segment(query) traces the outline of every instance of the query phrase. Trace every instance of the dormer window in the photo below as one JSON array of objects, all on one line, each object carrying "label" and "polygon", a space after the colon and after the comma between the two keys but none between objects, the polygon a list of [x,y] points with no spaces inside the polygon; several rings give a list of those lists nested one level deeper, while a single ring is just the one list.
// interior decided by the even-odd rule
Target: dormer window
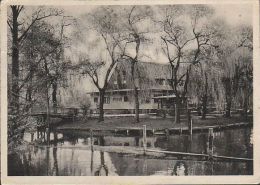
[{"label": "dormer window", "polygon": [[156,83],[160,85],[164,85],[164,79],[155,79]]},{"label": "dormer window", "polygon": [[172,80],[171,79],[167,79],[168,86],[169,85],[171,85]]}]

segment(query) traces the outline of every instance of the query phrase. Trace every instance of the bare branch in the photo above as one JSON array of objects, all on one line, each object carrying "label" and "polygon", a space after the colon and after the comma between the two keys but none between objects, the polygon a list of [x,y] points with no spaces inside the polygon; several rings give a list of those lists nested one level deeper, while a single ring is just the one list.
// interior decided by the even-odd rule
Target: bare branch
[{"label": "bare branch", "polygon": [[8,19],[7,23],[11,31],[12,33],[13,31],[13,27],[11,25],[10,21]]},{"label": "bare branch", "polygon": [[53,13],[48,13],[50,14],[46,15],[45,14],[41,16],[39,15],[41,11],[41,9],[39,9],[37,13],[35,14],[37,14],[35,18],[33,18],[33,19],[27,28],[23,33],[18,39],[19,42],[26,36],[28,32],[35,23],[36,22],[49,17],[54,16],[59,16],[63,13],[59,12]]}]

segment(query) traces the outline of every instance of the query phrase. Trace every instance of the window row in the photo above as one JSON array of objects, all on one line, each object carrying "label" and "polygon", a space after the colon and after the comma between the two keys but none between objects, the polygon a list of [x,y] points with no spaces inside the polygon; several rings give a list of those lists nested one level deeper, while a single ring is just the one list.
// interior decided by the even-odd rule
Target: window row
[{"label": "window row", "polygon": [[[114,102],[123,102],[121,101],[125,102],[128,102],[129,101],[128,96],[123,96],[125,97],[113,97],[112,100]],[[104,97],[104,104],[110,104],[110,97]],[[98,97],[94,97],[94,102],[97,103],[99,102],[99,98]]]}]

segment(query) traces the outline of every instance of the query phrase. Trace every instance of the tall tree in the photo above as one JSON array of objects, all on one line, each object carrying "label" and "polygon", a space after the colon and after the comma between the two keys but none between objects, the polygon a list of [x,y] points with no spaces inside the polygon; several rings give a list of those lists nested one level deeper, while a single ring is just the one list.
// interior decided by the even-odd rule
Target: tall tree
[{"label": "tall tree", "polygon": [[[93,59],[93,57],[88,56],[92,54],[89,52],[84,56],[83,54],[79,60],[79,66],[82,74],[87,74],[91,79],[93,83],[99,91],[99,122],[104,121],[104,107],[105,93],[108,85],[109,79],[116,65],[119,61],[122,52],[120,48],[120,42],[124,40],[118,26],[119,15],[115,12],[113,7],[102,7],[95,10],[90,14],[86,16],[89,21],[90,28],[88,31],[96,36],[94,42],[86,43],[91,45],[90,50],[94,51],[100,56],[105,55],[105,57],[98,57],[97,59]],[[98,47],[97,43],[101,43]],[[98,48],[101,46],[103,48]]]},{"label": "tall tree", "polygon": [[[151,16],[152,12],[149,6],[133,6],[125,10],[124,8],[124,12],[125,18],[123,21],[126,23],[121,25],[123,28],[125,25],[125,30],[121,30],[126,32],[128,36],[126,37],[126,41],[122,47],[121,45],[121,47],[123,51],[122,58],[125,58],[129,60],[131,64],[131,70],[130,68],[131,73],[133,89],[134,91],[135,113],[135,118],[136,122],[139,122],[139,90],[140,83],[138,78],[138,74],[135,74],[137,70],[136,69],[138,65],[137,64],[139,60],[140,56],[140,45],[146,40],[144,35],[150,31],[144,26],[140,26],[143,24],[148,22],[147,21]],[[131,54],[130,50],[134,50],[133,54]]]},{"label": "tall tree", "polygon": [[217,101],[217,99],[213,99],[219,94],[218,88],[218,84],[221,83],[219,78],[218,71],[218,66],[216,66],[216,59],[215,55],[213,50],[206,55],[195,65],[194,66],[191,72],[191,76],[192,80],[190,82],[189,86],[190,90],[188,93],[189,97],[190,97],[195,100],[198,107],[198,112],[202,119],[206,119],[206,115],[208,111],[208,102],[213,100]]},{"label": "tall tree", "polygon": [[[250,93],[245,96],[247,97],[252,93],[250,89],[251,85],[248,86],[245,83],[252,84],[252,52],[253,48],[252,43],[252,30],[250,27],[241,25],[237,28],[233,29],[226,34],[226,38],[229,38],[223,40],[218,50],[218,56],[220,61],[219,64],[221,68],[220,72],[222,73],[222,83],[224,91],[225,97],[225,117],[231,117],[231,112],[232,106],[237,95],[238,91],[241,87],[241,83],[243,83],[248,91],[243,91],[246,93]],[[248,80],[245,80],[246,76],[248,76]],[[244,102],[247,102],[246,97]],[[244,104],[247,105],[247,103]]]},{"label": "tall tree", "polygon": [[65,33],[66,32],[65,28],[70,26],[75,22],[72,16],[63,16],[60,24],[58,27],[60,26],[59,37],[58,35],[60,42],[60,47],[58,51],[57,52],[56,59],[54,62],[54,66],[52,66],[52,76],[51,80],[52,92],[52,106],[55,113],[57,112],[57,94],[59,86],[64,87],[66,83],[67,77],[67,70],[68,72],[70,65],[71,67],[69,60],[64,57],[64,49],[69,46],[69,40]]},{"label": "tall tree", "polygon": [[[200,5],[192,5],[187,8],[183,6],[179,5],[168,7],[163,11],[165,12],[163,21],[160,22],[162,26],[163,30],[163,34],[161,38],[164,44],[163,50],[167,57],[170,64],[171,74],[171,80],[170,84],[176,97],[175,100],[175,123],[180,123],[180,108],[181,102],[186,96],[188,89],[188,85],[190,78],[190,74],[192,66],[198,63],[201,58],[201,54],[210,44],[212,36],[215,34],[215,30],[211,30],[210,32],[206,32],[207,28],[202,20],[212,15],[213,11],[212,9],[206,6]],[[183,21],[183,16],[189,16],[191,24]]]},{"label": "tall tree", "polygon": [[60,15],[62,12],[55,9],[50,9],[36,8],[30,16],[26,14],[32,10],[27,11],[24,6],[10,6],[10,12],[8,12],[8,22],[10,39],[8,41],[8,50],[10,50],[11,58],[11,67],[9,75],[11,79],[8,83],[8,98],[9,102],[8,127],[8,144],[12,145],[20,141],[24,131],[32,122],[29,115],[32,105],[36,103],[40,98],[40,97],[36,95],[41,89],[40,85],[41,81],[39,80],[37,84],[35,82],[35,76],[42,62],[56,51],[56,45],[57,46],[50,36],[50,31],[48,25],[43,20],[48,17]]},{"label": "tall tree", "polygon": [[11,46],[12,64],[12,79],[11,96],[10,105],[12,109],[12,114],[18,114],[19,112],[19,79],[20,63],[19,61],[20,47],[23,41],[28,35],[28,33],[32,27],[36,22],[51,16],[57,16],[61,14],[62,12],[54,9],[50,10],[47,11],[41,8],[39,8],[35,11],[34,11],[29,20],[25,20],[25,17],[21,16],[24,10],[24,6],[12,5],[10,7],[11,11],[8,17],[8,18],[7,22],[10,29],[12,40]]}]

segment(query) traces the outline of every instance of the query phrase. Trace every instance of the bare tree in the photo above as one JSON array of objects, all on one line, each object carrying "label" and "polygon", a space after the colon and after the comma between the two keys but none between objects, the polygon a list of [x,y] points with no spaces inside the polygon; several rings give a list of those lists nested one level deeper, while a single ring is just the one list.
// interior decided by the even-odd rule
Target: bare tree
[{"label": "bare tree", "polygon": [[[212,11],[209,7],[200,5],[193,5],[186,9],[182,6],[179,5],[175,6],[167,7],[165,11],[165,15],[163,21],[161,22],[163,30],[163,34],[161,37],[165,47],[163,49],[169,61],[171,70],[171,79],[170,84],[176,97],[175,100],[175,123],[180,123],[180,105],[182,100],[185,99],[188,89],[188,85],[190,78],[191,67],[196,64],[200,61],[202,52],[210,45],[211,38],[215,33],[215,31],[209,32],[205,32],[206,28],[205,29],[200,20],[212,14]],[[180,17],[184,15],[189,15],[191,24],[188,27],[186,22],[181,21]],[[193,49],[187,49],[189,48],[195,48]]]},{"label": "bare tree", "polygon": [[[103,109],[104,103],[105,93],[108,85],[109,79],[116,65],[119,61],[121,57],[122,52],[120,48],[120,42],[125,40],[120,31],[118,25],[118,17],[119,15],[115,13],[113,7],[103,7],[95,10],[89,15],[87,17],[90,21],[91,26],[90,31],[94,31],[100,39],[101,36],[101,45],[104,45],[106,53],[109,57],[94,59],[85,55],[81,56],[78,66],[81,68],[81,73],[86,74],[90,77],[92,81],[99,91],[99,121],[104,121],[104,107]],[[99,50],[97,46],[96,42],[90,47],[96,51],[94,52],[100,52],[100,55],[102,55],[103,49]]]},{"label": "bare tree", "polygon": [[[126,42],[122,43],[125,45],[121,46],[121,48],[123,51],[122,58],[124,58],[131,62],[131,66],[130,73],[131,73],[133,89],[134,90],[135,108],[135,118],[136,122],[139,122],[139,90],[140,82],[138,85],[138,76],[139,75],[135,74],[137,70],[137,64],[139,60],[140,56],[140,46],[146,39],[144,34],[149,32],[146,27],[145,31],[141,25],[145,23],[151,16],[152,12],[149,6],[133,6],[128,9],[124,9],[124,14],[123,12],[125,18],[126,19],[122,20],[126,22],[120,26],[125,26],[126,29],[121,31],[126,32]],[[135,53],[131,55],[129,50],[130,50],[133,49]]]},{"label": "bare tree", "polygon": [[[59,39],[55,37],[55,32],[50,25],[43,21],[39,21],[33,25],[28,33],[29,35],[24,39],[23,44],[19,49],[20,53],[20,57],[19,59],[21,63],[19,67],[20,71],[20,78],[18,86],[19,94],[20,101],[19,102],[20,109],[18,113],[14,115],[9,115],[8,126],[8,141],[13,142],[20,141],[17,140],[18,136],[22,136],[24,129],[28,127],[30,123],[26,120],[30,117],[30,110],[35,103],[42,102],[41,94],[45,94],[47,88],[44,88],[51,80],[47,74],[42,70],[47,68],[45,68],[48,61],[52,61],[56,58],[60,45]],[[47,101],[43,100],[45,103]],[[13,93],[12,91],[9,92]]]},{"label": "bare tree", "polygon": [[66,76],[70,66],[70,61],[64,57],[64,49],[69,46],[69,39],[67,38],[65,32],[64,34],[66,27],[72,26],[71,25],[76,22],[75,21],[72,16],[63,16],[61,20],[59,36],[60,43],[60,47],[58,53],[57,51],[56,60],[54,63],[54,65],[52,68],[52,77],[51,81],[52,89],[52,100],[53,108],[54,112],[57,112],[57,92],[60,85],[62,87],[65,86],[65,85],[67,77]]},{"label": "bare tree", "polygon": [[12,52],[12,86],[11,90],[12,94],[10,105],[11,105],[12,111],[13,114],[17,114],[19,111],[19,74],[20,68],[19,70],[20,64],[19,59],[20,47],[23,41],[28,35],[28,33],[32,27],[36,22],[49,17],[53,16],[57,16],[63,13],[62,12],[54,9],[52,9],[47,11],[42,8],[39,8],[29,17],[28,21],[26,17],[21,16],[25,8],[22,6],[12,5],[11,7],[10,5],[11,12],[9,17],[8,18],[7,22],[10,29],[11,34],[12,38],[11,48]]}]

